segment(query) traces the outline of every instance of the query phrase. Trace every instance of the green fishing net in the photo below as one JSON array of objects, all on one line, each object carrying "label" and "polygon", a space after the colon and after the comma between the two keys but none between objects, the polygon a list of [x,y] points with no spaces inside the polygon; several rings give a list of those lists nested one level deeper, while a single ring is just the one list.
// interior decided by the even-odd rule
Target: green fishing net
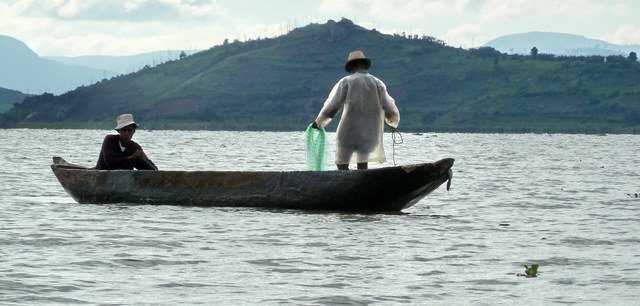
[{"label": "green fishing net", "polygon": [[322,171],[326,169],[326,145],[325,147],[326,134],[324,128],[316,129],[309,125],[306,131],[306,146],[307,166],[309,170],[314,171]]}]

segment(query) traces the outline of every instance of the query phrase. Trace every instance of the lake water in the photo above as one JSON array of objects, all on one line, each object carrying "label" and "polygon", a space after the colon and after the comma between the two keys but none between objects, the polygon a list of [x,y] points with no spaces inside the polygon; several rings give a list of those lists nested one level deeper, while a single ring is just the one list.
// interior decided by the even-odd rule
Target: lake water
[{"label": "lake water", "polygon": [[[446,192],[443,186],[402,214],[350,214],[240,208],[201,208],[195,207],[76,204],[62,189],[49,168],[52,155],[63,156],[68,162],[94,166],[105,130],[0,130],[0,304],[137,304],[160,305],[193,304],[441,304],[637,304],[640,299],[640,200],[626,194],[639,193],[640,135],[448,134],[404,134],[404,143],[395,147],[398,164],[432,161],[446,157],[456,158],[452,191]],[[304,170],[304,133],[140,131],[134,137],[160,168],[195,170]],[[518,277],[525,264],[540,264],[538,278]],[[387,158],[391,160],[390,135],[386,135]]]}]

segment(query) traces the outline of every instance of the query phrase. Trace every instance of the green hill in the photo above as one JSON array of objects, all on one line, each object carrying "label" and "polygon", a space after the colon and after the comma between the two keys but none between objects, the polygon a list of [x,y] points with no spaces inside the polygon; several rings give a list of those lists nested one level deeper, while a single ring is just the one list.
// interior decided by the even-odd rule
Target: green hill
[{"label": "green hill", "polygon": [[113,119],[119,113],[132,112],[146,128],[271,130],[301,130],[315,117],[332,85],[345,74],[342,67],[348,51],[361,48],[374,60],[371,72],[385,81],[401,110],[401,130],[525,132],[640,132],[640,64],[622,57],[572,57],[504,55],[490,48],[467,50],[449,47],[430,37],[402,37],[365,29],[343,18],[340,22],[308,25],[276,38],[226,44],[174,61],[78,89],[59,96],[45,95],[31,97],[9,111],[2,120],[6,127],[111,127]]},{"label": "green hill", "polygon": [[0,87],[0,114],[8,110],[12,107],[14,103],[18,103],[22,101],[27,95],[24,94],[18,91],[8,89]]}]

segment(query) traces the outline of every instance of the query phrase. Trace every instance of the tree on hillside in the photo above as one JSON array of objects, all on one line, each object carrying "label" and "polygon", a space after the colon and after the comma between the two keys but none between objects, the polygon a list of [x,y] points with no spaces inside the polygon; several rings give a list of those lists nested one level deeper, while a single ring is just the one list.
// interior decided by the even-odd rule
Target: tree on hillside
[{"label": "tree on hillside", "polygon": [[484,57],[498,57],[502,55],[503,54],[499,51],[491,47],[478,47],[480,48],[475,48],[469,49],[470,53],[476,55]]},{"label": "tree on hillside", "polygon": [[181,51],[179,55],[179,58],[182,59],[186,57],[187,56],[185,52],[183,51]]},{"label": "tree on hillside", "polygon": [[606,63],[625,63],[626,61],[624,56],[620,55],[611,55],[606,57]]},{"label": "tree on hillside", "polygon": [[534,46],[531,50],[530,53],[531,56],[536,56],[538,55],[538,51],[537,47]]},{"label": "tree on hillside", "polygon": [[628,59],[635,62],[635,61],[639,60],[638,59],[636,52],[633,52],[633,51],[629,53]]}]

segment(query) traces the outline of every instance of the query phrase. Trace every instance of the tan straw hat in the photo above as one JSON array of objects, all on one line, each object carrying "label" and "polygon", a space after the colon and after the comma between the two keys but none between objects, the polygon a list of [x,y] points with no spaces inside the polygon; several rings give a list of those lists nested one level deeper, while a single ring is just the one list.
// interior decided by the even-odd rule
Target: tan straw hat
[{"label": "tan straw hat", "polygon": [[116,124],[115,130],[119,130],[125,127],[131,125],[135,125],[137,128],[137,124],[134,122],[132,114],[122,114],[118,116],[117,116],[116,120],[117,126]]},{"label": "tan straw hat", "polygon": [[359,50],[356,50],[349,53],[348,58],[345,64],[345,70],[348,72],[352,72],[352,66],[358,61],[362,61],[365,65],[366,69],[368,69],[371,65],[371,60],[365,56],[363,51]]}]

